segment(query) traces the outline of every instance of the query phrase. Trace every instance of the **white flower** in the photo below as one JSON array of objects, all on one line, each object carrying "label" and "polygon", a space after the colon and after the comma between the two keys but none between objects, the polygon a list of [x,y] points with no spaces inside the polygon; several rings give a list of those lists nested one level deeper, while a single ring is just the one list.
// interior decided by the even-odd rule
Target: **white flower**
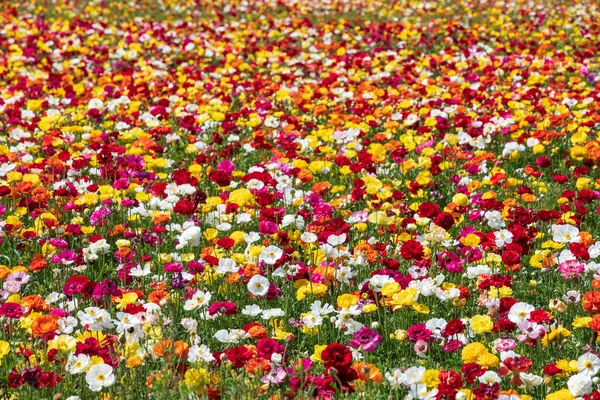
[{"label": "white flower", "polygon": [[501,379],[497,373],[492,371],[486,371],[484,374],[479,377],[479,381],[484,384],[487,385],[491,385],[495,383],[500,383]]},{"label": "white flower", "polygon": [[339,235],[332,234],[334,235],[330,235],[327,239],[327,243],[331,245],[332,246],[337,246],[342,244],[345,243],[345,242],[347,238],[347,234],[343,233]]},{"label": "white flower", "polygon": [[528,373],[520,373],[520,377],[526,389],[527,388],[538,386],[542,384],[543,382],[543,378],[537,375]]},{"label": "white flower", "polygon": [[505,224],[502,218],[502,214],[498,211],[486,211],[484,215],[490,228],[494,229],[498,229],[502,228],[506,225]]},{"label": "white flower", "polygon": [[408,386],[421,383],[425,372],[426,368],[421,366],[419,367],[414,367],[414,366],[407,369],[404,375],[403,383]]},{"label": "white flower", "polygon": [[214,334],[214,338],[223,343],[236,343],[251,336],[243,330],[239,329],[233,329],[229,330],[225,329],[221,329]]},{"label": "white flower", "polygon": [[243,238],[246,243],[249,244],[253,243],[260,239],[260,237],[259,233],[255,232],[250,232],[246,234],[245,234]]},{"label": "white flower", "polygon": [[247,285],[249,292],[255,296],[262,296],[266,295],[269,289],[270,284],[267,278],[261,275],[256,275],[252,276]]},{"label": "white flower", "polygon": [[303,322],[306,327],[310,329],[316,327],[321,326],[323,322],[323,319],[320,314],[309,312],[302,319]]},{"label": "white flower", "polygon": [[103,101],[97,98],[92,98],[88,103],[88,109],[90,110],[92,109],[103,110],[104,106],[104,105]]},{"label": "white flower", "polygon": [[141,277],[146,276],[151,274],[150,264],[146,263],[143,267],[139,264],[134,267],[130,270],[130,276],[135,277]]},{"label": "white flower", "polygon": [[77,316],[80,321],[82,326],[87,325],[89,330],[96,331],[113,328],[114,326],[111,320],[110,314],[105,310],[101,309],[97,307],[89,307],[82,311],[78,311]]},{"label": "white flower", "polygon": [[88,355],[84,354],[79,354],[77,357],[70,355],[69,357],[69,361],[67,365],[67,370],[72,374],[78,374],[86,371],[90,365],[91,359]]},{"label": "white flower", "polygon": [[588,253],[589,251],[590,258],[597,258],[600,254],[600,241],[597,241],[588,248]]},{"label": "white flower", "polygon": [[508,244],[512,243],[513,238],[513,234],[509,231],[504,229],[505,230],[501,230],[494,232],[496,246],[501,248]]},{"label": "white flower", "polygon": [[198,291],[194,293],[191,299],[187,300],[184,305],[184,310],[189,311],[194,310],[200,307],[207,305],[211,298],[211,293],[209,292]]},{"label": "white flower", "polygon": [[190,347],[188,355],[188,361],[192,363],[201,361],[208,362],[206,363],[213,361],[214,359],[210,350],[206,345],[194,345]]},{"label": "white flower", "polygon": [[259,256],[259,262],[262,261],[267,264],[272,265],[276,263],[280,259],[283,254],[282,250],[276,246],[270,245],[264,249]]},{"label": "white flower", "polygon": [[244,315],[250,316],[253,317],[259,315],[262,311],[262,310],[259,305],[254,304],[252,305],[246,305],[242,311],[240,312]]},{"label": "white flower", "polygon": [[286,314],[285,313],[282,309],[278,308],[270,308],[272,309],[267,309],[262,311],[261,316],[262,319],[268,320],[274,318],[282,317]]},{"label": "white flower", "polygon": [[508,319],[512,322],[516,324],[520,322],[528,319],[532,311],[536,308],[527,303],[522,302],[518,302],[513,305],[510,310],[508,314]]},{"label": "white flower", "polygon": [[574,226],[566,224],[561,225],[552,225],[551,229],[553,234],[552,240],[559,243],[569,243],[578,242],[582,239],[579,235],[579,229]]},{"label": "white flower", "polygon": [[198,326],[198,322],[192,318],[182,318],[182,319],[180,323],[183,328],[189,333],[194,332],[196,331]]},{"label": "white flower", "polygon": [[304,232],[300,237],[301,240],[306,243],[314,243],[317,239],[317,235],[311,232]]},{"label": "white flower", "polygon": [[180,250],[184,248],[189,245],[190,246],[195,247],[199,246],[201,237],[201,229],[197,226],[191,226],[186,229],[178,238],[179,243],[176,247],[177,250]]},{"label": "white flower", "polygon": [[404,379],[404,374],[400,368],[396,368],[396,369],[391,372],[393,373],[387,372],[386,371],[385,377],[393,389],[398,389],[402,387]]},{"label": "white flower", "polygon": [[600,358],[594,354],[589,352],[580,356],[577,361],[577,365],[579,374],[588,375],[590,378],[600,371]]},{"label": "white flower", "polygon": [[14,164],[2,163],[4,164],[0,165],[0,177],[5,177],[7,173],[11,171],[16,168],[16,165]]},{"label": "white flower", "polygon": [[587,374],[577,374],[570,377],[567,383],[567,387],[573,396],[578,397],[591,393],[593,388],[592,385],[592,381]]},{"label": "white flower", "polygon": [[215,271],[216,272],[222,275],[226,274],[227,273],[233,273],[238,271],[237,263],[232,259],[230,258],[221,258],[219,261],[218,266]]},{"label": "white flower", "polygon": [[115,376],[113,375],[113,371],[112,367],[106,364],[98,364],[91,367],[87,373],[85,378],[90,390],[97,392],[101,390],[105,387],[111,386],[115,381]]}]

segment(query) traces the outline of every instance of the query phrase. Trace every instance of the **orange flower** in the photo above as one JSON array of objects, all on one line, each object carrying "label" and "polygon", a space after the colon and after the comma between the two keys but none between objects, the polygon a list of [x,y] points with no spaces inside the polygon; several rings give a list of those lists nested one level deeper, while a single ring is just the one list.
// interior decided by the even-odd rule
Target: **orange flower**
[{"label": "orange flower", "polygon": [[301,180],[304,183],[308,183],[312,180],[313,176],[311,172],[308,169],[302,168],[299,172],[297,176],[297,178]]},{"label": "orange flower", "polygon": [[109,230],[108,235],[109,236],[113,237],[116,236],[120,236],[124,234],[125,230],[124,231],[124,227],[122,224],[118,224]]},{"label": "orange flower", "polygon": [[244,276],[249,277],[251,277],[261,272],[260,271],[260,270],[256,265],[252,264],[247,264],[244,268]]},{"label": "orange flower", "polygon": [[380,370],[373,364],[362,362],[357,362],[352,365],[352,367],[358,374],[359,379],[363,381],[371,381],[377,383],[383,382],[383,376]]},{"label": "orange flower", "polygon": [[36,187],[31,193],[31,195],[32,199],[38,202],[46,201],[50,199],[51,195],[51,194],[46,188],[42,187]]},{"label": "orange flower", "polygon": [[231,273],[226,278],[228,283],[233,284],[237,283],[240,279],[240,275],[237,273]]},{"label": "orange flower", "polygon": [[29,269],[35,272],[38,272],[46,268],[48,266],[47,265],[46,261],[42,259],[37,259],[39,260],[33,260],[29,266]]},{"label": "orange flower", "polygon": [[164,214],[157,214],[153,219],[154,224],[157,225],[164,222],[168,222],[170,219],[170,217],[168,215]]},{"label": "orange flower", "polygon": [[148,295],[148,301],[157,304],[161,305],[161,302],[167,302],[170,300],[170,296],[168,292],[164,290],[155,290]]},{"label": "orange flower", "polygon": [[29,181],[22,181],[17,184],[17,190],[22,193],[30,193],[33,188],[33,183]]},{"label": "orange flower", "polygon": [[34,320],[31,326],[32,333],[36,336],[43,336],[60,328],[55,317],[48,315],[42,315]]},{"label": "orange flower", "polygon": [[21,299],[21,303],[22,303],[26,304],[29,308],[35,311],[51,311],[52,308],[46,303],[44,299],[37,295],[28,295],[30,296],[26,296]]},{"label": "orange flower", "polygon": [[187,342],[179,340],[174,342],[174,351],[175,355],[179,358],[186,358],[188,354],[189,350],[189,346]]},{"label": "orange flower", "polygon": [[331,184],[328,182],[321,182],[314,184],[312,187],[312,191],[317,194],[322,195],[328,193],[331,189]]},{"label": "orange flower", "polygon": [[119,256],[119,257],[124,258],[128,256],[131,252],[131,249],[127,247],[121,247],[117,252]]},{"label": "orange flower", "polygon": [[268,333],[265,327],[259,324],[256,324],[248,329],[247,332],[253,339],[260,339],[268,337]]},{"label": "orange flower", "polygon": [[599,332],[600,332],[600,314],[595,314],[591,322],[589,323],[589,327],[593,329],[594,331]]},{"label": "orange flower", "polygon": [[598,314],[600,313],[600,292],[594,291],[590,291],[585,293],[582,301],[582,306],[587,313],[591,315]]},{"label": "orange flower", "polygon": [[253,358],[246,362],[245,368],[246,372],[251,375],[262,375],[270,370],[270,362],[262,358]]},{"label": "orange flower", "polygon": [[173,348],[173,342],[169,339],[163,339],[158,342],[158,343],[154,345],[152,349],[155,355],[159,357],[162,357]]}]

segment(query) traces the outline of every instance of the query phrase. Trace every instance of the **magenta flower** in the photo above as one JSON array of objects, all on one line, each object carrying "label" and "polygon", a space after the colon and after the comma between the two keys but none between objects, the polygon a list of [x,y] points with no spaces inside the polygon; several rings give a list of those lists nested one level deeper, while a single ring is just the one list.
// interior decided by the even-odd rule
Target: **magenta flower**
[{"label": "magenta flower", "polygon": [[364,327],[355,332],[353,339],[349,341],[350,346],[361,349],[365,351],[375,351],[382,339],[381,335],[374,330]]},{"label": "magenta flower", "polygon": [[572,278],[580,277],[585,270],[585,265],[579,261],[575,260],[568,260],[563,262],[559,265],[558,270],[561,274],[564,279],[569,280],[574,279]]}]

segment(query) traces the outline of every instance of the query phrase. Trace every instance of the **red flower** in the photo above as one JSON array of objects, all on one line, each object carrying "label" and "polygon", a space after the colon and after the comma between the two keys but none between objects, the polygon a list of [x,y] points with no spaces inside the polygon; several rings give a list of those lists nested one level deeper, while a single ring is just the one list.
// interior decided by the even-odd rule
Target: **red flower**
[{"label": "red flower", "polygon": [[477,378],[485,373],[486,369],[481,367],[478,363],[467,363],[462,365],[461,369],[467,383],[473,385],[476,379]]},{"label": "red flower", "polygon": [[342,344],[338,343],[332,343],[327,346],[323,351],[321,357],[325,363],[325,367],[328,368],[334,367],[337,369],[339,369],[350,366],[352,361],[352,354],[350,350]]},{"label": "red flower", "polygon": [[462,387],[463,384],[461,375],[457,372],[451,370],[449,371],[443,371],[443,370],[439,372],[438,378],[440,381],[440,385],[446,388],[458,389]]},{"label": "red flower", "polygon": [[583,261],[587,261],[591,258],[590,257],[587,247],[584,244],[580,243],[571,243],[569,246],[569,250],[577,257],[581,258]]},{"label": "red flower", "polygon": [[434,222],[436,225],[446,230],[449,230],[453,226],[455,222],[454,218],[451,213],[446,212],[442,212],[435,217]]},{"label": "red flower", "polygon": [[454,335],[463,333],[466,327],[464,323],[459,319],[458,318],[453,320],[449,321],[444,330],[444,334],[447,336],[452,336]]},{"label": "red flower", "polygon": [[440,215],[440,207],[436,204],[429,202],[425,202],[420,205],[418,209],[418,213],[420,217],[427,218],[435,218],[439,213]]},{"label": "red flower", "polygon": [[216,171],[211,172],[209,175],[209,179],[221,187],[225,187],[229,185],[231,183],[232,179],[231,175],[223,171],[216,170]]},{"label": "red flower", "polygon": [[424,249],[422,245],[418,242],[414,240],[409,240],[402,245],[401,249],[401,253],[402,257],[406,260],[410,260],[412,259],[417,261],[422,259],[424,255]]},{"label": "red flower", "polygon": [[190,201],[182,199],[178,201],[175,205],[173,209],[174,212],[181,215],[189,215],[194,213],[195,205]]}]

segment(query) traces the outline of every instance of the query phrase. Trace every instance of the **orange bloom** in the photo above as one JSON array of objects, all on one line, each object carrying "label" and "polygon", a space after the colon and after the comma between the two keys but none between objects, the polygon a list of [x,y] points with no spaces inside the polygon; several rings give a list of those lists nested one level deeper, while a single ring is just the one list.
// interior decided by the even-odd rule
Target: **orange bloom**
[{"label": "orange bloom", "polygon": [[171,350],[173,346],[173,342],[169,339],[163,339],[158,342],[158,343],[154,345],[152,349],[155,355],[159,357],[163,357],[165,354]]},{"label": "orange bloom", "polygon": [[31,195],[32,199],[38,202],[50,200],[51,194],[46,188],[42,187],[36,187],[31,193]]},{"label": "orange bloom", "polygon": [[118,224],[111,228],[108,233],[108,236],[114,237],[115,236],[122,236],[124,233],[125,232],[124,227],[122,224]]},{"label": "orange bloom", "polygon": [[170,300],[170,296],[168,292],[164,290],[155,290],[148,295],[148,301],[157,304],[159,304],[164,301],[164,302],[168,302]]},{"label": "orange bloom", "polygon": [[253,358],[246,362],[245,368],[246,372],[251,375],[262,375],[270,370],[270,362],[262,358]]},{"label": "orange bloom", "polygon": [[314,184],[312,187],[312,191],[317,194],[322,195],[328,193],[331,189],[331,184],[328,182],[321,182]]},{"label": "orange bloom", "polygon": [[29,269],[35,272],[38,272],[46,268],[47,267],[47,263],[46,261],[42,259],[37,259],[39,260],[33,260],[29,266]]},{"label": "orange bloom", "polygon": [[251,327],[247,330],[247,333],[254,339],[260,339],[268,337],[268,333],[265,327],[259,324],[258,324]]},{"label": "orange bloom", "polygon": [[117,252],[119,256],[119,257],[124,258],[128,256],[131,252],[131,249],[127,247],[121,247]]},{"label": "orange bloom", "polygon": [[43,336],[60,328],[55,317],[48,315],[42,315],[34,320],[31,326],[32,333],[36,336]]},{"label": "orange bloom", "polygon": [[33,184],[31,182],[27,181],[22,181],[17,184],[17,190],[22,193],[30,193],[33,188]]},{"label": "orange bloom", "polygon": [[51,311],[52,308],[46,303],[44,299],[37,295],[28,295],[30,296],[26,296],[21,299],[21,303],[22,303],[26,304],[29,308],[35,311]]},{"label": "orange bloom", "polygon": [[596,291],[590,291],[585,293],[582,301],[582,306],[587,313],[591,315],[598,314],[600,313],[600,292]]},{"label": "orange bloom", "polygon": [[189,347],[188,343],[184,341],[179,340],[174,342],[174,352],[177,357],[182,358],[186,358],[189,352]]},{"label": "orange bloom", "polygon": [[170,217],[168,215],[164,214],[157,214],[153,219],[154,224],[158,225],[159,224],[164,222],[168,222],[170,219]]},{"label": "orange bloom", "polygon": [[383,382],[383,376],[380,370],[373,364],[362,362],[357,362],[352,365],[352,367],[358,374],[360,380],[365,381],[371,381],[377,383]]},{"label": "orange bloom", "polygon": [[259,273],[261,271],[260,270],[256,265],[252,264],[247,264],[244,268],[244,276],[249,277],[251,277]]},{"label": "orange bloom", "polygon": [[600,314],[595,314],[591,322],[589,323],[589,327],[593,329],[594,331],[599,332],[600,332]]}]

